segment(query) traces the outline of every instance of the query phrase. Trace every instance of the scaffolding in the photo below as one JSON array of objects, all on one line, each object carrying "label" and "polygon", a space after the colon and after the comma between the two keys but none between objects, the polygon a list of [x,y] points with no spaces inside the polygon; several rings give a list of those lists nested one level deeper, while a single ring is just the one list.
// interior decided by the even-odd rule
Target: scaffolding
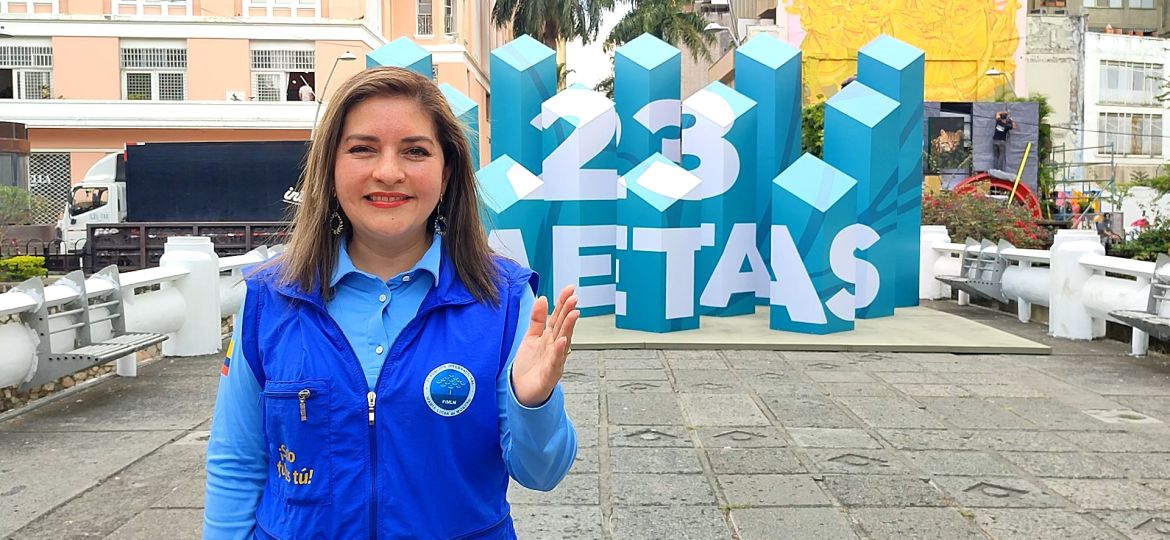
[{"label": "scaffolding", "polygon": [[1108,241],[1117,241],[1124,238],[1125,232],[1120,209],[1124,193],[1118,190],[1117,177],[1117,166],[1113,153],[1109,152],[1109,161],[1081,161],[1087,151],[1105,149],[1113,150],[1111,145],[1072,147],[1063,144],[1053,148],[1048,165],[1054,172],[1055,177],[1050,190],[1041,193],[1045,222],[1050,228],[1095,229]]}]

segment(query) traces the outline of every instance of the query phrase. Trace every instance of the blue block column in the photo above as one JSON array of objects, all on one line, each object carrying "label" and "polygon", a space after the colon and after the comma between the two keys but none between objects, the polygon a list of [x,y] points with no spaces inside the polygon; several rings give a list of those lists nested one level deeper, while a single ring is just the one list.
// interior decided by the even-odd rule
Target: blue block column
[{"label": "blue block column", "polygon": [[477,168],[479,163],[479,143],[478,104],[452,86],[446,83],[442,83],[438,87],[446,99],[454,115],[464,125],[464,134],[469,144],[473,168]]},{"label": "blue block column", "polygon": [[852,330],[854,325],[855,300],[850,290],[855,273],[857,181],[813,156],[805,154],[775,178],[772,188],[771,243],[772,269],[776,279],[770,286],[770,329],[804,333],[821,334]]},{"label": "blue block column", "polygon": [[[703,315],[730,316],[754,313],[757,297],[767,280],[767,271],[755,243],[757,225],[755,207],[757,113],[756,102],[717,81],[698,91],[683,102],[683,117],[690,121],[682,134],[683,166],[700,179],[702,183],[685,198],[698,201],[703,221],[714,227],[715,245],[699,253],[698,264],[699,277],[708,277],[697,292],[700,311]],[[746,264],[750,270],[740,272]]]},{"label": "blue block column", "polygon": [[858,52],[858,80],[866,85],[898,102],[899,156],[898,166],[897,223],[893,240],[898,263],[895,284],[895,305],[900,308],[918,304],[921,209],[923,126],[924,73],[925,57],[923,51],[891,37],[882,34]]},{"label": "blue block column", "polygon": [[857,283],[858,318],[872,318],[894,315],[894,284],[897,276],[898,252],[894,243],[894,231],[897,224],[897,208],[899,133],[897,111],[898,103],[861,83],[854,81],[827,101],[825,115],[824,161],[857,180],[858,222],[876,232],[878,240],[870,245],[857,247],[862,250],[861,259],[876,268],[876,273],[862,272]]},{"label": "blue block column", "polygon": [[617,169],[619,175],[623,175],[654,153],[662,153],[672,161],[679,162],[679,140],[681,77],[681,55],[679,50],[649,34],[643,35],[616,49],[614,59],[614,99],[621,124],[622,137],[618,148],[619,158]]},{"label": "blue block column", "polygon": [[614,323],[618,328],[657,332],[667,332],[699,328],[700,317],[695,302],[697,251],[713,243],[713,227],[699,224],[698,206],[685,204],[680,200],[698,186],[701,180],[660,154],[653,154],[624,176],[629,195],[617,203],[618,220],[621,225],[617,243],[618,273]]},{"label": "blue block column", "polygon": [[[540,190],[542,181],[509,156],[502,156],[476,172],[476,179],[480,196],[482,200],[481,215],[491,247],[499,253],[533,269],[544,276],[548,270],[548,257],[544,257],[545,265],[536,264],[542,259],[538,256],[541,243],[549,244],[549,228],[546,221],[548,203],[533,196]],[[542,278],[538,294],[548,295],[549,288]]]},{"label": "blue block column", "polygon": [[[756,169],[755,222],[760,224],[757,233],[757,247],[766,268],[769,264],[770,228],[766,224],[770,221],[772,180],[799,157],[801,145],[801,51],[767,34],[758,34],[735,52],[735,89],[757,103]],[[770,277],[764,272],[761,286],[764,293],[756,299],[758,304],[767,304],[767,283]]]},{"label": "blue block column", "polygon": [[576,286],[582,317],[612,313],[615,293],[615,246],[617,242],[616,200],[626,192],[619,184],[615,169],[617,117],[613,103],[602,94],[583,87],[571,87],[544,101],[540,120],[544,146],[543,187],[537,196],[549,202],[547,220],[552,226],[551,251],[546,251],[552,258],[552,273],[543,275],[554,293],[569,284]]},{"label": "blue block column", "polygon": [[490,115],[492,130],[491,156],[493,160],[506,154],[537,176],[542,172],[543,150],[541,131],[532,123],[541,113],[541,104],[556,93],[556,74],[555,51],[526,35],[510,42],[506,45],[492,51],[490,60],[492,100]]},{"label": "blue block column", "polygon": [[432,79],[434,74],[431,54],[408,38],[402,37],[366,54],[366,68],[381,67],[403,67]]}]

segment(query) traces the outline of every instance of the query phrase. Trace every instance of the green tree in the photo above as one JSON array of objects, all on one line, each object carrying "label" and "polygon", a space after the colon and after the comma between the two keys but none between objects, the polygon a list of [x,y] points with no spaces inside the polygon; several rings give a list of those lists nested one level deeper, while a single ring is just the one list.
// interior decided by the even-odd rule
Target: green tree
[{"label": "green tree", "polygon": [[697,13],[684,10],[693,3],[686,0],[632,0],[633,7],[613,28],[603,43],[603,48],[608,52],[646,33],[653,35],[663,41],[688,50],[694,60],[713,60],[708,48],[716,42],[714,35],[703,30],[709,22]]},{"label": "green tree", "polygon": [[5,186],[0,186],[0,241],[3,241],[9,226],[31,224],[35,215],[44,212],[48,205],[48,201],[41,197],[33,197],[26,191],[17,187]]},{"label": "green tree", "polygon": [[804,108],[801,115],[802,126],[801,141],[801,153],[808,153],[822,159],[824,134],[824,118],[825,104],[822,100],[821,102]]},{"label": "green tree", "polygon": [[558,42],[581,38],[586,44],[596,39],[603,13],[613,9],[614,0],[497,0],[491,11],[492,22],[498,27],[504,27],[510,24],[513,35],[518,36],[527,34],[553,49],[557,48]]},{"label": "green tree", "polygon": [[[695,61],[702,59],[709,62],[712,58],[709,47],[716,42],[716,37],[704,30],[708,21],[695,12],[685,11],[692,3],[685,0],[632,0],[632,8],[613,28],[603,43],[604,50],[609,52],[646,33],[650,34],[665,42],[687,50]],[[613,86],[613,75],[595,85],[595,90],[612,98]]]}]

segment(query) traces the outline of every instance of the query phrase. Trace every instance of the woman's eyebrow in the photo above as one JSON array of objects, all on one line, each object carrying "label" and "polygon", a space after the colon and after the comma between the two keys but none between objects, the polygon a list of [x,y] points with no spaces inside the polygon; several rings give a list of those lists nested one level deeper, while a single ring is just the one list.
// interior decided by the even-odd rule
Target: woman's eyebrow
[{"label": "woman's eyebrow", "polygon": [[342,140],[342,142],[346,142],[351,140],[355,140],[367,142],[376,142],[380,140],[376,136],[364,134],[351,134],[346,136]]}]

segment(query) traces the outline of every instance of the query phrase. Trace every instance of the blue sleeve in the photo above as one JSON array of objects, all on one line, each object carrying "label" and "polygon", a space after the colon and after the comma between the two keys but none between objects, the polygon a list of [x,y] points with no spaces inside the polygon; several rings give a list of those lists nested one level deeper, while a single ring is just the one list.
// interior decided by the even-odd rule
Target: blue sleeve
[{"label": "blue sleeve", "polygon": [[252,538],[257,507],[266,482],[267,468],[267,456],[264,447],[259,400],[261,389],[242,351],[239,341],[243,310],[243,306],[236,315],[229,355],[221,374],[207,450],[204,523],[202,536],[206,540],[240,540]]},{"label": "blue sleeve", "polygon": [[576,436],[574,428],[565,410],[563,389],[559,383],[546,402],[539,407],[529,408],[520,404],[514,394],[511,382],[511,368],[516,352],[529,326],[530,316],[535,300],[531,289],[525,287],[520,303],[515,334],[508,361],[497,382],[497,401],[499,405],[500,442],[508,473],[523,486],[534,490],[548,491],[556,487],[570,469],[576,454]]}]

